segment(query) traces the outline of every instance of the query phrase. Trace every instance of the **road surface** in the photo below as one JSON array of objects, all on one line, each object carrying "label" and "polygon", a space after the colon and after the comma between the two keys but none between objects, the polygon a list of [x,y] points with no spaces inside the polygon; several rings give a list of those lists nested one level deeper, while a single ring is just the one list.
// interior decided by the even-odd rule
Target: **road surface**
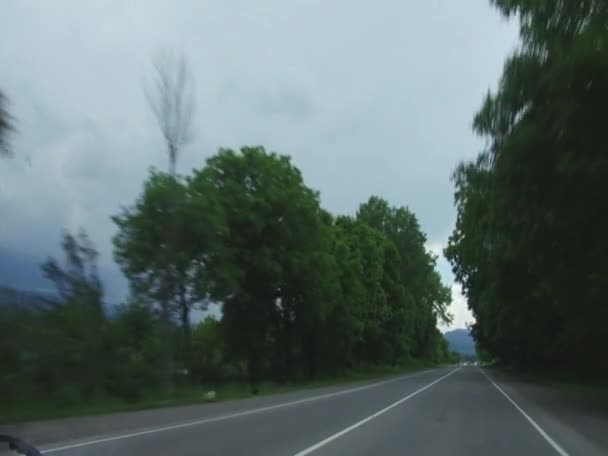
[{"label": "road surface", "polygon": [[22,427],[21,432],[39,443],[43,453],[55,456],[152,455],[200,456],[209,455],[313,456],[406,455],[517,455],[524,456],[608,455],[608,417],[594,416],[595,421],[584,422],[574,414],[552,413],[550,408],[544,408],[507,381],[488,376],[483,370],[475,367],[435,369],[372,383],[198,406],[174,408],[61,421],[55,427]]}]

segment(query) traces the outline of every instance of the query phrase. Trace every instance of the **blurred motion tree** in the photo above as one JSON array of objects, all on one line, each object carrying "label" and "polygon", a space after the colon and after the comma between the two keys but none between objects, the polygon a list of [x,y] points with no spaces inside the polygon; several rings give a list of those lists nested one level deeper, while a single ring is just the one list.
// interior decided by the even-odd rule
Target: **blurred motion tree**
[{"label": "blurred motion tree", "polygon": [[85,402],[110,396],[134,402],[152,391],[156,393],[169,385],[171,373],[164,366],[168,348],[156,315],[148,307],[134,300],[113,310],[110,317],[104,307],[103,292],[97,272],[97,253],[86,233],[81,230],[76,236],[66,231],[61,240],[65,258],[64,262],[51,258],[42,265],[44,273],[56,286],[57,294],[33,306],[7,305],[0,306],[0,343],[3,349],[0,355],[0,396],[4,410],[21,409],[29,410],[34,406],[40,409],[80,406]]},{"label": "blurred motion tree", "polygon": [[97,262],[98,254],[87,234],[83,229],[75,235],[64,231],[61,246],[65,256],[65,263],[63,267],[55,258],[49,258],[42,266],[45,277],[54,283],[62,303],[88,306],[103,315],[102,286],[98,275]]},{"label": "blurred motion tree", "polygon": [[603,110],[608,98],[608,3],[598,0],[541,2],[522,0],[494,0],[494,4],[507,16],[519,16],[522,45],[506,62],[498,91],[487,96],[474,122],[475,132],[488,139],[488,147],[475,161],[459,165],[454,175],[458,213],[457,223],[446,251],[458,279],[463,285],[477,322],[472,330],[480,346],[503,360],[544,367],[597,369],[598,361],[607,372],[608,365],[599,349],[603,344],[608,309],[605,305],[608,245],[604,234],[608,228],[608,157],[606,153]]},{"label": "blurred motion tree", "polygon": [[91,397],[102,387],[99,380],[104,378],[110,351],[103,300],[103,292],[97,269],[97,252],[86,233],[82,230],[75,235],[65,231],[61,244],[65,259],[63,263],[51,257],[42,266],[45,276],[56,286],[58,297],[50,300],[50,311],[34,314],[31,319],[38,324],[27,326],[26,351],[29,355],[25,361],[24,370],[30,373],[30,380],[38,384],[39,391],[44,395],[52,395],[66,403],[72,403],[86,397]]}]

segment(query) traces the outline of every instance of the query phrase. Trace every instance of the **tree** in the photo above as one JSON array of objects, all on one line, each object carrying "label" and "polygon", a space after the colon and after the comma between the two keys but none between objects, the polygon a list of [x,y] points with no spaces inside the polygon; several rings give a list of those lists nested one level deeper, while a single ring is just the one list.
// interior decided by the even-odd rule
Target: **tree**
[{"label": "tree", "polygon": [[312,194],[305,190],[302,199],[308,199],[309,207],[302,206],[288,216],[294,220],[286,242],[287,248],[281,249],[281,261],[282,268],[280,294],[277,310],[276,319],[273,323],[273,355],[279,362],[274,363],[273,369],[275,378],[279,380],[288,380],[305,371],[305,375],[311,378],[316,376],[324,360],[322,344],[325,337],[327,319],[335,300],[335,294],[337,289],[336,278],[337,273],[333,256],[330,251],[331,235],[331,216],[319,208]]},{"label": "tree", "polygon": [[341,216],[333,220],[331,233],[332,237],[331,252],[334,259],[335,271],[332,276],[332,282],[337,286],[332,304],[326,322],[324,351],[330,373],[345,368],[352,368],[360,365],[361,359],[360,349],[364,331],[364,322],[363,317],[367,303],[366,298],[367,291],[363,282],[364,271],[357,244],[353,235],[353,220],[349,217]]},{"label": "tree", "polygon": [[[608,202],[596,196],[608,193],[608,158],[604,151],[603,107],[608,99],[608,85],[604,76],[608,70],[608,49],[605,30],[608,24],[608,7],[605,2],[590,0],[583,1],[535,2],[524,0],[494,0],[495,4],[505,16],[519,16],[522,43],[520,48],[507,60],[497,92],[488,94],[474,121],[475,131],[488,140],[488,147],[475,161],[460,165],[455,175],[458,216],[457,225],[446,251],[457,276],[462,283],[477,321],[472,331],[480,347],[503,360],[537,366],[559,366],[580,369],[597,365],[601,353],[589,348],[602,346],[603,332],[600,322],[608,317],[603,298],[606,292],[605,277],[608,271],[604,260],[608,247],[603,234],[608,228],[608,218],[597,215],[607,213]],[[572,313],[572,304],[579,303],[580,309]]]},{"label": "tree", "polygon": [[100,314],[103,314],[103,290],[98,274],[97,263],[98,253],[84,230],[80,230],[77,235],[73,235],[67,231],[63,233],[63,237],[61,245],[65,256],[65,266],[62,267],[56,259],[50,258],[41,266],[46,278],[55,284],[62,303],[67,304],[73,304],[90,307]]},{"label": "tree", "polygon": [[[166,52],[159,56],[154,65],[155,72],[154,87],[146,91],[147,98],[165,141],[169,158],[169,176],[153,172],[139,208],[135,208],[132,212],[126,211],[120,216],[114,218],[122,232],[115,238],[117,260],[135,287],[141,292],[153,297],[160,305],[167,321],[172,311],[177,311],[183,329],[186,364],[189,356],[191,338],[189,317],[192,307],[204,304],[205,295],[200,293],[201,287],[195,284],[195,274],[200,278],[200,258],[193,258],[194,239],[188,235],[194,235],[192,230],[187,232],[189,223],[197,223],[189,218],[186,188],[176,175],[176,162],[182,147],[190,141],[194,107],[194,85],[186,59]],[[152,228],[148,223],[156,224],[156,228]],[[158,247],[148,241],[156,242]],[[151,239],[148,233],[154,233]]]},{"label": "tree", "polygon": [[50,257],[42,266],[46,278],[53,282],[57,288],[58,298],[53,300],[51,310],[35,316],[35,323],[29,331],[29,341],[26,349],[30,354],[31,364],[25,368],[46,395],[57,397],[68,403],[92,396],[99,387],[99,379],[105,377],[108,352],[107,323],[103,303],[103,293],[97,270],[97,253],[86,233],[82,229],[76,236],[68,232],[63,233],[62,246],[65,258],[64,264]]},{"label": "tree", "polygon": [[365,291],[364,300],[364,306],[358,316],[361,320],[362,328],[362,334],[356,349],[358,361],[369,364],[378,364],[382,359],[383,332],[382,327],[384,321],[388,319],[390,310],[388,306],[387,296],[383,287],[384,267],[385,240],[380,232],[364,224],[353,221],[351,227],[351,240],[359,262],[361,274],[360,280]]},{"label": "tree", "polygon": [[222,334],[221,322],[213,317],[208,316],[196,326],[193,332],[193,363],[192,367],[193,373],[201,384],[217,387],[222,382],[230,379],[226,375],[229,370],[230,361],[226,355],[225,343]]},{"label": "tree", "polygon": [[207,294],[204,288],[204,280],[200,279],[204,275],[205,253],[204,247],[208,233],[212,231],[206,222],[200,222],[200,216],[208,213],[208,207],[199,213],[197,203],[191,203],[191,196],[185,183],[170,175],[153,170],[144,185],[143,193],[132,207],[124,208],[121,214],[113,217],[113,221],[118,227],[118,232],[114,238],[114,253],[116,260],[128,279],[134,294],[148,297],[160,308],[163,319],[167,321],[174,316],[178,317],[184,334],[186,358],[190,347],[190,314],[193,308],[205,308]]},{"label": "tree", "polygon": [[13,119],[8,110],[8,102],[7,98],[4,93],[0,89],[0,156],[8,156],[11,154],[9,138],[10,134],[14,131]]},{"label": "tree", "polygon": [[0,337],[3,349],[0,358],[0,367],[9,374],[0,376],[2,400],[7,407],[22,410],[24,400],[29,410],[40,403],[58,407],[68,407],[101,397],[110,397],[131,402],[153,393],[157,396],[169,383],[172,372],[166,369],[165,359],[169,348],[157,315],[147,306],[133,299],[107,312],[103,304],[103,292],[97,272],[97,252],[85,232],[81,231],[75,235],[65,231],[62,238],[63,261],[51,258],[42,265],[45,276],[56,285],[57,294],[45,300],[39,298],[34,305],[25,306],[21,303],[5,303],[0,310]]},{"label": "tree", "polygon": [[181,149],[185,145],[191,140],[192,132],[192,123],[194,111],[194,83],[186,59],[182,56],[178,57],[168,52],[159,56],[154,65],[155,75],[153,88],[146,91],[146,95],[165,141],[169,158],[169,175],[175,175],[176,169],[176,162]]},{"label": "tree", "polygon": [[357,215],[357,219],[378,230],[395,245],[396,254],[389,264],[398,269],[392,273],[392,283],[401,283],[402,290],[397,289],[393,292],[398,296],[399,301],[393,300],[394,314],[404,321],[398,326],[403,329],[409,324],[411,333],[406,336],[410,345],[411,354],[417,357],[423,357],[434,350],[436,343],[433,330],[438,320],[448,324],[452,316],[446,311],[451,299],[451,291],[441,283],[440,277],[436,270],[436,260],[425,248],[426,237],[422,232],[415,215],[409,209],[392,207],[383,199],[373,196],[365,203],[360,205]]},{"label": "tree", "polygon": [[[238,152],[224,148],[215,156],[210,158],[203,169],[195,172],[190,184],[193,194],[204,195],[217,203],[220,222],[216,228],[217,237],[207,257],[212,286],[211,296],[222,303],[222,321],[228,348],[234,356],[247,361],[249,381],[254,389],[271,353],[273,330],[281,312],[292,318],[293,306],[302,301],[311,302],[305,298],[306,292],[293,280],[301,268],[308,268],[309,263],[308,255],[315,255],[321,213],[317,194],[304,185],[301,174],[291,163],[288,157],[266,152],[262,147],[244,147]],[[304,281],[302,286],[310,286],[309,281]]]},{"label": "tree", "polygon": [[164,337],[163,328],[158,318],[145,303],[140,302],[132,298],[127,303],[119,306],[113,319],[112,324],[108,326],[108,333],[107,338],[111,349],[111,353],[106,361],[110,364],[105,382],[107,391],[112,395],[134,402],[150,394],[158,394],[160,389],[167,387],[171,379],[171,372],[167,371],[166,358],[172,354],[167,352],[170,348]]}]

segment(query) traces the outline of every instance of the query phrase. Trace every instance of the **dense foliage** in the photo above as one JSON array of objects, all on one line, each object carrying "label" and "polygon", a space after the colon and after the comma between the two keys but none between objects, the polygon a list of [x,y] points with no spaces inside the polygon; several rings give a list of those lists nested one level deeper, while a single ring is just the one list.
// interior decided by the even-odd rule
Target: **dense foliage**
[{"label": "dense foliage", "polygon": [[608,218],[608,156],[606,152],[603,108],[608,100],[608,3],[597,0],[532,1],[528,0],[493,0],[494,4],[507,16],[518,16],[521,26],[522,46],[506,62],[498,91],[488,95],[474,122],[475,131],[488,140],[486,150],[473,161],[461,164],[454,174],[458,214],[456,226],[446,250],[457,278],[461,282],[476,320],[473,331],[480,348],[505,361],[540,367],[574,367],[578,369],[608,367],[602,349],[608,310],[604,300],[607,292]]},{"label": "dense foliage", "polygon": [[[333,217],[319,206],[319,195],[305,185],[300,172],[287,157],[267,152],[261,147],[243,147],[239,152],[223,148],[190,176],[178,177],[152,171],[139,200],[114,219],[120,229],[115,239],[117,259],[130,280],[136,296],[142,294],[161,310],[174,299],[179,316],[192,307],[204,308],[210,301],[221,305],[221,318],[216,329],[210,321],[196,331],[194,357],[185,363],[196,372],[208,372],[209,366],[197,366],[204,349],[200,344],[212,332],[220,338],[206,364],[219,360],[239,366],[254,387],[261,379],[286,380],[370,364],[396,363],[409,357],[439,360],[445,355],[436,326],[438,319],[447,320],[446,309],[451,297],[435,269],[435,259],[424,249],[425,238],[414,215],[406,209],[391,208],[384,200],[374,197],[360,207],[357,217]],[[187,306],[181,304],[180,290],[186,290]],[[180,320],[183,327],[190,327],[189,314]]]},{"label": "dense foliage", "polygon": [[[301,174],[288,157],[266,152],[262,147],[244,147],[240,151],[222,150],[187,177],[152,171],[144,184],[141,196],[113,218],[118,230],[114,238],[115,257],[132,287],[129,301],[117,309],[105,306],[96,268],[97,254],[85,234],[65,234],[62,245],[66,257],[64,263],[51,259],[42,266],[46,276],[56,284],[58,297],[36,308],[2,307],[0,368],[14,375],[4,378],[0,390],[15,397],[27,390],[33,400],[68,402],[101,395],[136,401],[149,392],[172,388],[182,382],[212,386],[234,381],[247,381],[255,391],[261,381],[283,382],[338,374],[350,370],[407,363],[417,359],[432,363],[455,361],[436,323],[450,320],[446,310],[451,298],[449,289],[442,285],[435,267],[436,258],[425,249],[426,239],[415,217],[408,209],[390,207],[387,202],[374,196],[360,206],[356,216],[333,216],[319,206],[319,194],[305,185]],[[192,327],[192,314],[207,310],[212,302],[220,310]]]},{"label": "dense foliage", "polygon": [[35,301],[33,306],[3,305],[0,309],[0,343],[3,348],[0,356],[2,403],[7,411],[15,400],[18,407],[24,400],[51,407],[60,404],[70,406],[84,399],[104,395],[114,395],[127,400],[135,400],[145,394],[148,388],[160,385],[163,381],[163,359],[167,358],[165,345],[159,335],[155,318],[145,307],[132,303],[116,310],[112,319],[103,305],[103,293],[96,269],[96,253],[86,235],[82,232],[75,236],[66,232],[61,243],[66,256],[63,263],[50,258],[43,266],[44,274],[57,286],[57,297]]}]

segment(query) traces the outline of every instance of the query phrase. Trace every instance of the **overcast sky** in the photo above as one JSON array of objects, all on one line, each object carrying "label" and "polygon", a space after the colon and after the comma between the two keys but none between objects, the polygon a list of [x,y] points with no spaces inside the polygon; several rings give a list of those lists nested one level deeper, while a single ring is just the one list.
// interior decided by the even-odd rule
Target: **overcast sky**
[{"label": "overcast sky", "polygon": [[[359,203],[376,193],[396,205],[409,206],[418,216],[432,250],[440,253],[455,222],[450,174],[457,162],[477,154],[483,144],[471,131],[472,118],[488,89],[496,86],[504,60],[517,44],[517,27],[504,21],[486,0],[357,0],[261,0],[151,1],[3,0],[0,27],[5,38],[0,41],[0,87],[8,94],[19,131],[14,140],[15,159],[0,161],[0,261],[5,265],[0,283],[24,286],[23,277],[9,277],[10,264],[34,264],[57,252],[60,230],[85,227],[100,250],[103,276],[110,300],[120,300],[127,287],[112,259],[111,238],[115,228],[108,217],[135,200],[149,167],[168,168],[162,140],[141,88],[152,75],[151,60],[162,49],[174,49],[188,57],[196,82],[195,138],[177,162],[182,174],[199,165],[220,146],[263,145],[268,149],[291,155],[310,186],[321,191],[322,205],[334,213],[353,214]],[[454,328],[472,320],[455,285]],[[439,265],[446,284],[454,283],[448,264],[442,259]]]}]

